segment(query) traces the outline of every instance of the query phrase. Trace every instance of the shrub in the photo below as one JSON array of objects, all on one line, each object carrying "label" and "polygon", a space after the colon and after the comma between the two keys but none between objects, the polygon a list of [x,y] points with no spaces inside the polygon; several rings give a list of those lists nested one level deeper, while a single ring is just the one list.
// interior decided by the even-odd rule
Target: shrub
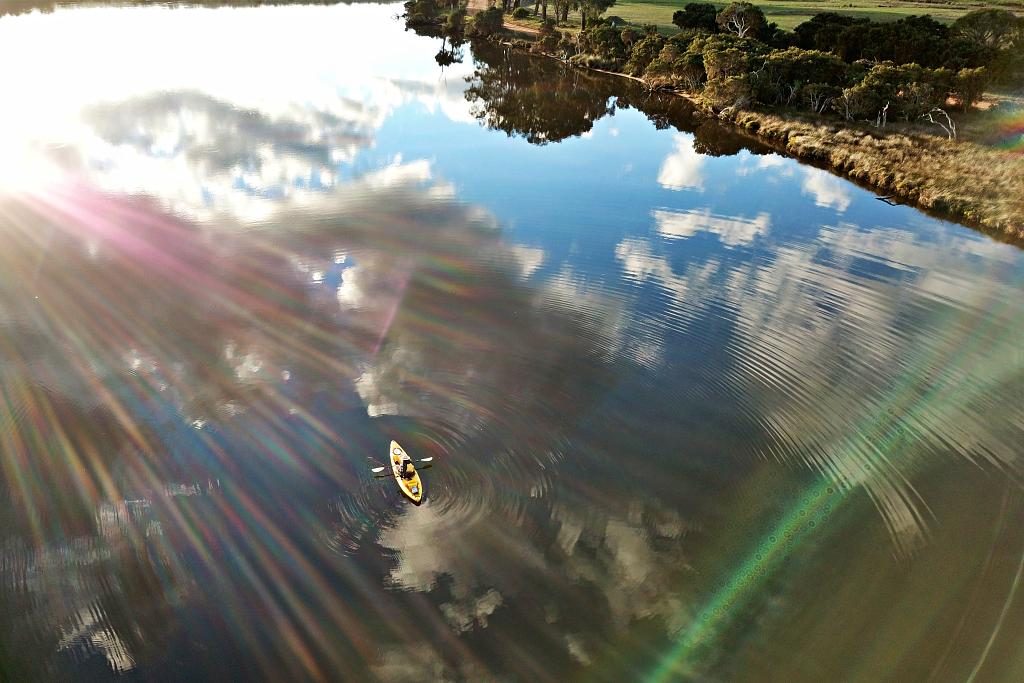
[{"label": "shrub", "polygon": [[960,70],[952,80],[952,88],[959,100],[964,111],[969,110],[974,103],[980,100],[985,90],[990,83],[990,73],[982,66],[981,68]]},{"label": "shrub", "polygon": [[801,87],[800,92],[801,105],[809,111],[816,114],[821,114],[830,109],[834,100],[841,95],[842,90],[834,85],[825,83],[811,83]]},{"label": "shrub", "polygon": [[630,50],[637,40],[641,38],[642,34],[636,29],[632,27],[627,27],[622,30],[620,34],[620,39],[627,50]]},{"label": "shrub", "polygon": [[600,55],[592,54],[577,54],[570,58],[569,63],[574,66],[596,69],[607,70],[614,70],[618,68],[619,64],[613,60],[607,58]]},{"label": "shrub", "polygon": [[466,10],[460,7],[449,14],[444,26],[444,34],[455,41],[461,41],[464,37],[466,29]]},{"label": "shrub", "polygon": [[600,23],[580,33],[578,39],[580,53],[594,55],[600,57],[603,63],[614,65],[611,67],[599,67],[618,69],[625,62],[628,55],[628,51],[622,40],[622,31],[609,24]]},{"label": "shrub", "polygon": [[512,13],[512,17],[516,19],[525,19],[529,17],[531,13],[527,8],[523,7],[517,7]]},{"label": "shrub", "polygon": [[683,89],[690,92],[697,92],[703,87],[706,77],[704,64],[703,49],[706,41],[702,38],[678,39],[678,35],[667,40],[655,59],[650,63],[644,73],[644,79],[654,86],[666,86]]},{"label": "shrub", "polygon": [[558,51],[562,53],[564,57],[568,58],[578,53],[578,45],[571,35],[567,33],[562,33],[558,43]]},{"label": "shrub", "polygon": [[848,120],[858,119],[883,120],[888,117],[901,117],[906,120],[914,120],[933,108],[942,106],[952,85],[952,73],[945,69],[926,69],[916,64],[896,65],[889,62],[872,66],[859,83],[842,91],[832,106]]},{"label": "shrub", "polygon": [[672,16],[672,23],[682,29],[699,29],[711,33],[718,32],[718,26],[716,19],[718,11],[714,4],[706,3],[691,3],[686,4],[683,10],[675,11]]},{"label": "shrub", "polygon": [[664,38],[657,34],[645,36],[635,43],[631,49],[629,58],[624,67],[624,73],[635,76],[642,76],[649,66],[658,56],[665,44]]},{"label": "shrub", "polygon": [[742,74],[708,81],[703,92],[703,96],[706,102],[716,111],[745,108],[751,102],[751,91],[750,80],[748,74]]},{"label": "shrub", "polygon": [[475,37],[486,38],[500,31],[503,25],[503,11],[495,6],[486,10],[480,12],[474,16],[468,32],[471,36]]},{"label": "shrub", "polygon": [[840,86],[845,84],[848,67],[841,59],[829,53],[798,48],[790,48],[783,50],[776,50],[769,53],[762,64],[753,74],[752,83],[757,100],[766,104],[782,104],[788,106],[794,104],[803,86],[811,83],[832,86]]},{"label": "shrub", "polygon": [[406,12],[406,21],[409,26],[425,26],[437,23],[439,10],[435,0],[410,0],[404,4]]}]

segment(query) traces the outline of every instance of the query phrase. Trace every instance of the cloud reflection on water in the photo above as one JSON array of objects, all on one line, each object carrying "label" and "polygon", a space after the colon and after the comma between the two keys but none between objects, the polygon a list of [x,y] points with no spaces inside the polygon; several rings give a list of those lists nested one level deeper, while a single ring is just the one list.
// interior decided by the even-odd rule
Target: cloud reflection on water
[{"label": "cloud reflection on water", "polygon": [[[919,474],[950,448],[968,462],[985,461],[998,469],[1019,472],[1024,466],[1012,444],[1014,404],[1006,393],[1008,379],[1024,372],[1013,335],[986,336],[981,321],[986,319],[998,329],[1012,329],[1013,308],[998,301],[999,282],[980,272],[966,282],[955,266],[967,253],[981,248],[997,259],[1006,254],[1005,247],[980,240],[964,240],[952,248],[922,242],[905,232],[862,229],[849,224],[823,228],[816,240],[799,245],[774,247],[770,259],[732,263],[713,256],[678,271],[652,242],[629,238],[617,244],[616,255],[625,274],[639,282],[654,281],[672,295],[675,318],[691,319],[711,310],[737,327],[728,344],[735,365],[727,377],[731,394],[762,419],[770,437],[759,456],[794,459],[831,478],[838,486],[865,487],[888,525],[898,552],[907,555],[919,548],[929,534],[928,504],[914,488]],[[711,217],[709,211],[684,214],[654,211],[660,235],[676,239],[704,229],[719,234],[725,246],[747,244],[769,221]],[[872,384],[879,370],[888,378],[885,384]],[[963,310],[963,301],[971,301],[970,315]],[[913,296],[899,294],[913,285]],[[949,347],[948,333],[959,341]]]},{"label": "cloud reflection on water", "polygon": [[698,153],[694,149],[693,136],[681,133],[674,136],[675,146],[673,151],[664,159],[658,173],[658,184],[667,189],[676,190],[690,189],[700,192],[704,190],[704,183],[703,170],[707,157]]},{"label": "cloud reflection on water", "polygon": [[731,246],[746,245],[754,241],[757,236],[768,231],[772,219],[768,213],[760,213],[754,219],[713,215],[710,208],[703,210],[673,211],[655,208],[652,213],[659,235],[671,239],[683,239],[691,237],[700,232],[709,232],[717,235],[724,245]]},{"label": "cloud reflection on water", "polygon": [[[0,54],[28,54],[44,28],[83,63],[60,60],[0,76],[12,99],[0,129],[0,144],[39,140],[82,180],[3,200],[0,216],[5,247],[0,274],[2,480],[11,497],[0,506],[1,643],[15,654],[11,670],[62,679],[92,667],[174,677],[457,679],[563,680],[582,674],[630,681],[695,629],[703,606],[739,584],[734,568],[806,491],[835,484],[854,509],[859,491],[871,496],[891,536],[870,512],[830,526],[778,566],[750,600],[725,610],[739,629],[712,634],[713,651],[694,672],[727,680],[736,660],[772,656],[779,638],[830,640],[828,652],[859,645],[844,624],[894,613],[891,598],[833,604],[826,583],[838,564],[857,589],[919,581],[904,602],[915,616],[941,602],[918,598],[951,586],[948,603],[1001,593],[973,588],[963,556],[927,556],[960,581],[921,582],[906,557],[926,554],[935,514],[958,510],[926,494],[927,475],[966,461],[985,475],[1019,473],[1019,305],[996,294],[1021,280],[1004,248],[930,222],[936,243],[917,230],[859,227],[853,186],[776,156],[735,158],[735,176],[756,174],[772,191],[738,185],[700,153],[734,154],[741,143],[717,129],[660,136],[628,112],[615,122],[624,140],[655,144],[640,186],[574,203],[564,179],[599,179],[530,147],[529,175],[551,185],[531,198],[545,213],[519,245],[496,216],[455,190],[483,170],[478,159],[452,179],[431,156],[376,151],[383,127],[403,104],[416,103],[458,124],[475,120],[539,144],[599,131],[596,120],[654,97],[642,91],[610,101],[607,83],[551,64],[557,89],[497,52],[474,69],[470,104],[457,66],[439,81],[428,44],[395,28],[390,8],[358,6],[210,13],[192,55],[175,50],[188,10],[96,10],[83,25],[65,16],[0,23]],[[366,459],[396,434],[413,453],[438,457],[423,507],[397,506],[389,488],[368,479]],[[645,110],[659,127],[691,120],[678,99]],[[94,40],[101,28],[131,15],[138,24],[118,46]],[[837,224],[830,227],[793,225],[793,206]],[[50,80],[67,86],[35,102],[32,88]],[[565,228],[591,248],[564,254]],[[981,519],[991,495],[963,499]],[[792,190],[784,212],[772,203],[775,187]],[[150,56],[144,64],[123,64],[126,48]],[[602,154],[607,130],[582,146]],[[508,197],[528,178],[509,175]],[[849,553],[850,537],[871,552]],[[365,33],[361,20],[387,27]]]}]

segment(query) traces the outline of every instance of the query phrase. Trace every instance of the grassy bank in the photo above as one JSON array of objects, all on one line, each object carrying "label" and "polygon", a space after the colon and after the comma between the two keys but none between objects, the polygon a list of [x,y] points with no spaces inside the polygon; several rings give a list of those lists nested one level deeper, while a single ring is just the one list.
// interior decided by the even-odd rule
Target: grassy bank
[{"label": "grassy bank", "polygon": [[792,157],[822,165],[871,188],[878,193],[1014,240],[1024,240],[1024,157],[966,141],[952,141],[934,136],[896,132],[882,132],[866,127],[841,126],[764,112],[740,111],[728,119],[738,127]]},{"label": "grassy bank", "polygon": [[[1024,240],[1024,155],[1020,154],[1020,112],[1011,97],[990,112],[976,106],[990,81],[986,65],[1017,64],[1024,37],[1024,25],[1009,12],[995,13],[1011,30],[1015,40],[981,55],[984,66],[957,68],[966,41],[959,33],[974,17],[947,27],[927,19],[913,19],[895,24],[859,24],[844,32],[865,38],[864,44],[851,43],[860,51],[844,59],[835,54],[793,45],[794,36],[813,37],[804,26],[799,34],[780,35],[760,19],[767,42],[706,29],[688,29],[668,38],[606,21],[597,21],[584,32],[560,32],[551,24],[514,39],[500,9],[476,13],[464,33],[475,40],[497,41],[581,67],[621,76],[693,101],[709,117],[727,122],[789,156],[826,167],[888,197],[1015,240]],[[874,50],[890,50],[905,62],[870,60]],[[826,31],[829,24],[817,21],[809,25],[813,31]],[[906,62],[918,56],[933,68]],[[967,138],[957,139],[953,118]],[[521,73],[533,70],[522,64]]]},{"label": "grassy bank", "polygon": [[[952,220],[1024,246],[1024,155],[964,139],[952,140],[932,134],[921,124],[895,124],[884,130],[865,124],[841,121],[825,121],[789,110],[773,111],[741,110],[727,114],[716,114],[702,99],[683,92],[668,92],[667,96],[686,98],[706,116],[736,126],[739,130],[787,156],[825,168],[894,201],[920,208],[934,215]],[[618,72],[589,69],[642,83],[643,79]],[[518,39],[505,45],[523,47],[526,41]],[[547,53],[545,57],[566,61]],[[978,126],[985,117],[978,115]]]}]

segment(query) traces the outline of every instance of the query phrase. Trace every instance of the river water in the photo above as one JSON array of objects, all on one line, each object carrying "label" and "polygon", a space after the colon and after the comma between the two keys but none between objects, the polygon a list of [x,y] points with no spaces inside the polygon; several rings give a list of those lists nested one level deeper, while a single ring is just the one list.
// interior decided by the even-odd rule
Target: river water
[{"label": "river water", "polygon": [[[441,53],[442,41],[403,31],[396,4],[270,7],[67,7],[0,19],[0,679],[624,681],[1024,680],[1024,526],[1024,259],[1019,249],[907,208],[888,206],[852,183],[778,155],[694,116],[683,102],[492,48]],[[418,508],[370,471],[393,438],[435,466],[423,471],[426,499]]]}]

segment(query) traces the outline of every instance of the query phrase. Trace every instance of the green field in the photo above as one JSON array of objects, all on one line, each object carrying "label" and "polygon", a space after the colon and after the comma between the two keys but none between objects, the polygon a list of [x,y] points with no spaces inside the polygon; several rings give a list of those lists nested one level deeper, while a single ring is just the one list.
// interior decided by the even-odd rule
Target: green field
[{"label": "green field", "polygon": [[[879,21],[892,21],[911,14],[929,14],[938,20],[949,22],[974,9],[999,7],[1020,13],[1024,12],[1024,3],[1016,0],[1004,2],[986,2],[978,0],[913,1],[885,0],[827,0],[815,2],[804,0],[771,0],[760,2],[753,0],[765,13],[769,21],[777,22],[782,28],[791,29],[820,12],[831,11]],[[670,22],[674,11],[682,9],[687,2],[700,0],[619,0],[606,14],[619,16],[630,22],[640,24],[656,24],[664,32],[672,32],[676,29]],[[713,4],[724,6],[725,2],[714,2]]]}]

